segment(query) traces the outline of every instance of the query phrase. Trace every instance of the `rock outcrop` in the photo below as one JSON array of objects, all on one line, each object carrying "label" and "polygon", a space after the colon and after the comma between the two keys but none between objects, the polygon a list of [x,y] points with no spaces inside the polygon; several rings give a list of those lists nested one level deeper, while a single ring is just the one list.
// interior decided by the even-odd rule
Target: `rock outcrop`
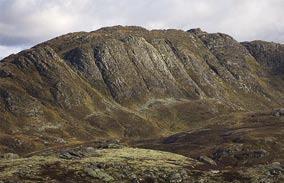
[{"label": "rock outcrop", "polygon": [[252,56],[254,56],[259,63],[266,68],[270,69],[273,74],[279,75],[283,75],[284,73],[284,45],[282,44],[275,43],[271,42],[259,41],[254,41],[250,42],[246,42],[240,43],[245,46]]}]

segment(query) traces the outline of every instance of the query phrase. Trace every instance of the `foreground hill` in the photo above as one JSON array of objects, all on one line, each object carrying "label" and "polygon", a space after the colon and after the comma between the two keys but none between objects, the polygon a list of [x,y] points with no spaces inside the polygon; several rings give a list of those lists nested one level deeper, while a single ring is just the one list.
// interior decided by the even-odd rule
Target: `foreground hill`
[{"label": "foreground hill", "polygon": [[239,112],[267,110],[283,106],[284,86],[283,73],[284,56],[284,45],[259,41],[240,43],[229,36],[221,33],[211,34],[195,29],[187,31],[175,30],[155,30],[149,31],[140,27],[127,27],[117,26],[105,28],[92,32],[80,32],[67,34],[40,44],[34,47],[3,59],[0,64],[0,151],[7,152],[27,153],[62,143],[69,144],[92,139],[110,138],[135,139],[155,138],[190,129],[207,125],[205,122],[214,117],[234,112]]}]

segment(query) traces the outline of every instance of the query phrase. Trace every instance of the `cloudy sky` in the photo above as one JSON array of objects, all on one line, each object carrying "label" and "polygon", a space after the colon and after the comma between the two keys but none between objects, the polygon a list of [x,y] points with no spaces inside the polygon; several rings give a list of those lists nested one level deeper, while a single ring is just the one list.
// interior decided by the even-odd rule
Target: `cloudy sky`
[{"label": "cloudy sky", "polygon": [[77,31],[91,31],[104,26],[121,25],[138,25],[143,26],[149,29],[159,29],[174,28],[186,30],[193,28],[199,27],[208,32],[224,32],[230,34],[239,41],[260,39],[264,40],[284,43],[284,0],[0,0],[0,59],[12,53],[16,53],[21,50],[32,46],[36,44],[62,34]]}]

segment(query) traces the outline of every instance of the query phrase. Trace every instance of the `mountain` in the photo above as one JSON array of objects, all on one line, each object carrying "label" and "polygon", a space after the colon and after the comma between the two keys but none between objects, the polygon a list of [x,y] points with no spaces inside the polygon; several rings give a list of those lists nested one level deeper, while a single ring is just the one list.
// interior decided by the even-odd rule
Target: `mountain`
[{"label": "mountain", "polygon": [[197,125],[203,126],[202,122],[215,116],[235,111],[247,111],[266,110],[283,106],[283,83],[284,45],[259,41],[240,43],[229,36],[221,33],[209,34],[198,29],[190,30],[186,32],[179,30],[155,30],[149,31],[140,27],[128,27],[116,26],[99,29],[93,32],[84,32],[70,33],[39,44],[34,47],[3,59],[0,64],[0,107],[1,133],[0,142],[1,151],[17,151],[28,152],[56,144],[60,142],[65,143],[101,138],[151,138],[184,130]]},{"label": "mountain", "polygon": [[[41,180],[48,181],[55,180],[62,181],[65,176],[64,172],[67,168],[72,180],[92,181],[81,177],[86,174],[111,181],[123,169],[116,167],[110,172],[108,164],[98,169],[86,169],[85,164],[92,160],[88,157],[96,154],[84,155],[86,149],[73,150],[58,157],[85,157],[75,162],[81,167],[73,167],[63,160],[52,158],[61,149],[106,141],[112,139],[118,139],[129,146],[151,149],[154,151],[124,148],[116,156],[133,159],[133,153],[142,153],[126,170],[133,168],[138,174],[144,171],[137,163],[150,156],[154,159],[148,161],[166,163],[165,166],[182,168],[189,167],[187,163],[194,164],[195,170],[188,176],[198,180],[204,179],[219,182],[231,182],[235,180],[251,180],[257,177],[256,182],[275,166],[274,161],[283,162],[283,132],[284,78],[284,45],[265,41],[239,42],[228,35],[221,33],[208,33],[196,28],[186,31],[170,29],[166,30],[150,30],[134,26],[115,26],[103,28],[92,32],[79,32],[66,34],[42,43],[22,52],[8,56],[0,61],[0,153],[16,153],[23,157],[29,157],[31,171],[38,171],[36,175],[40,177],[50,176]],[[4,161],[0,169],[7,173],[0,175],[0,180],[9,179],[15,181],[23,179],[24,175],[10,176],[16,171],[21,172],[26,171],[26,158],[17,161],[20,166]],[[153,163],[148,166],[160,180],[170,179],[179,182],[182,171],[176,172],[172,169],[167,170],[170,177],[162,178],[161,170],[156,172],[158,164]],[[104,158],[118,151],[107,150],[99,153]],[[34,174],[30,172],[25,175],[25,180],[31,180]],[[38,167],[42,161],[50,165],[40,165],[45,168],[39,172]],[[155,150],[169,151],[176,154],[162,154]],[[249,176],[242,172],[247,167],[251,167]],[[43,161],[32,155],[48,156]],[[56,174],[54,168],[58,169],[63,174]],[[144,177],[144,182],[154,181]],[[173,160],[167,160],[168,156],[172,156]],[[118,159],[123,165],[125,160]],[[102,163],[109,162],[101,158]],[[267,181],[276,177],[267,177]],[[84,168],[84,173],[78,171]],[[106,174],[103,169],[112,175]],[[8,171],[5,167],[11,167]]]}]

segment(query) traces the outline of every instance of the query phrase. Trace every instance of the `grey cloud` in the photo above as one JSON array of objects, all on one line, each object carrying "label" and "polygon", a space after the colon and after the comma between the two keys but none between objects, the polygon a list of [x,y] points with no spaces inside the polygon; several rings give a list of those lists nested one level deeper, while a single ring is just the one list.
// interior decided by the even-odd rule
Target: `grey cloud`
[{"label": "grey cloud", "polygon": [[[14,47],[27,47],[65,33],[77,31],[91,31],[104,26],[118,25],[139,25],[150,29],[171,28],[176,28],[186,30],[191,28],[200,27],[206,31],[211,32],[224,32],[231,35],[240,41],[248,40],[261,39],[269,41],[284,42],[284,22],[282,19],[284,16],[284,0],[178,0],[93,0],[15,0],[0,0],[0,45],[8,49]],[[0,49],[0,57],[5,54]]]}]

